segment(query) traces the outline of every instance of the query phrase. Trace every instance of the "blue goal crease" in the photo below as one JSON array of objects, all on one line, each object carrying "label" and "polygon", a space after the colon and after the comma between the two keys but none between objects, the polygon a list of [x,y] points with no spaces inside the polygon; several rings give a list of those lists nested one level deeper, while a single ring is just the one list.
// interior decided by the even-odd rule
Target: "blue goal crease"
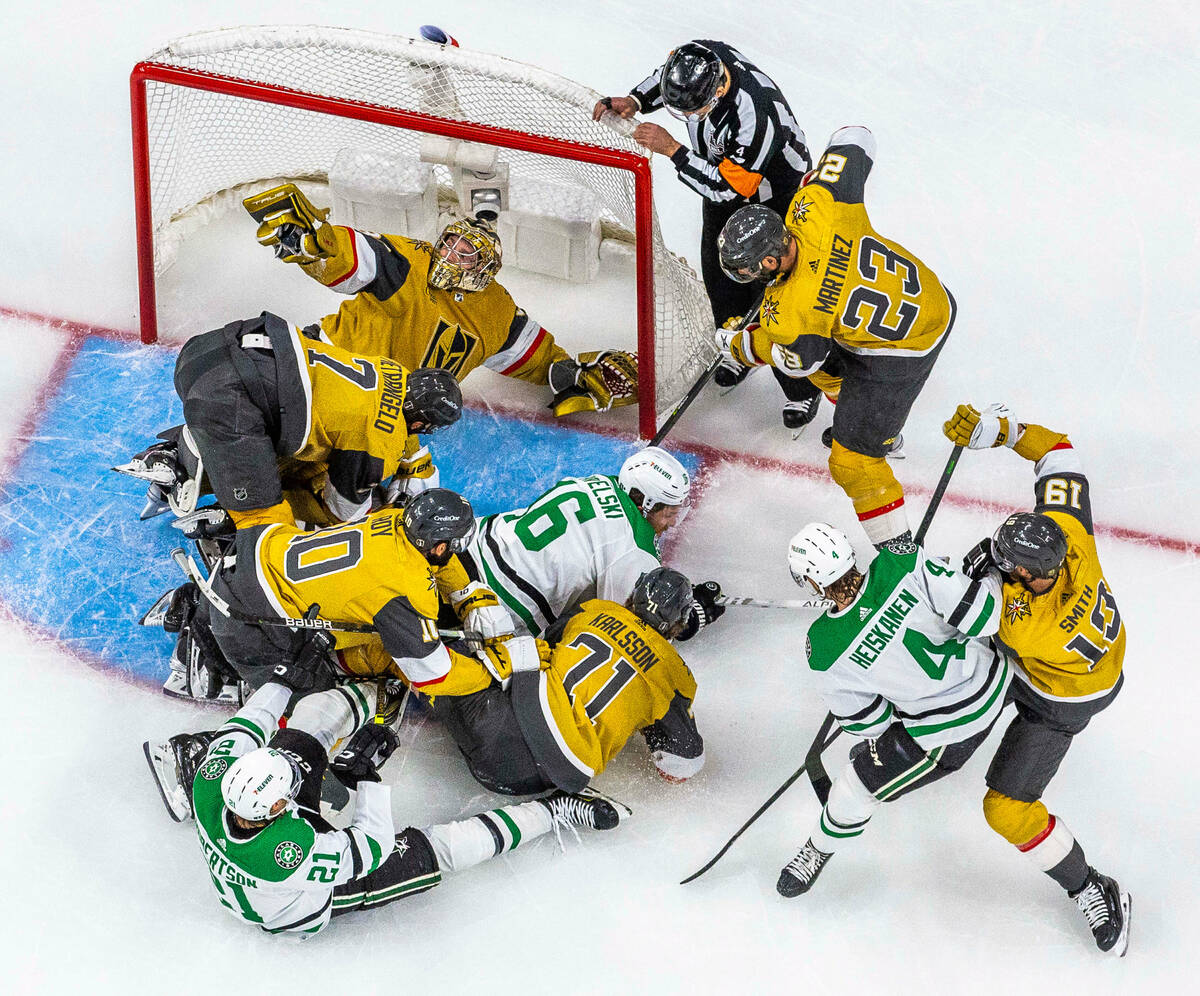
[{"label": "blue goal crease", "polygon": [[[168,554],[183,541],[169,513],[142,523],[138,518],[147,486],[109,469],[149,445],[159,431],[182,421],[182,406],[173,389],[174,352],[88,338],[52,397],[46,399],[43,418],[21,459],[0,487],[0,597],[13,613],[81,653],[137,678],[165,680],[174,636],[136,622],[157,597],[183,580]],[[466,495],[480,515],[521,507],[563,477],[601,472],[613,474],[638,443],[559,425],[524,422],[514,416],[467,410],[458,424],[433,436],[430,445],[444,485]],[[701,461],[684,452],[680,458],[694,475]]]}]

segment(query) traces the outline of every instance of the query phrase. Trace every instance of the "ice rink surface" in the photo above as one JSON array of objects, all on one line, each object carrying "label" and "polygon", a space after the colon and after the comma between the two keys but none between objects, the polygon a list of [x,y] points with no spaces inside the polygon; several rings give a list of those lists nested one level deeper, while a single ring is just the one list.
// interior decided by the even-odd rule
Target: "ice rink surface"
[{"label": "ice rink surface", "polygon": [[[1185,3],[862,3],[736,7],[717,2],[540,6],[471,0],[432,10],[386,2],[159,3],[6,5],[0,79],[6,93],[0,178],[7,263],[0,271],[0,330],[8,358],[0,374],[0,562],[24,564],[1,580],[6,777],[0,835],[8,859],[0,951],[5,990],[19,993],[638,992],[965,991],[1185,992],[1200,924],[1198,775],[1191,718],[1200,695],[1191,615],[1200,598],[1197,418],[1200,123],[1199,24]],[[700,684],[695,711],[707,745],[708,767],[683,787],[663,784],[636,743],[597,782],[635,811],[617,833],[543,840],[374,914],[346,918],[306,945],[264,936],[231,920],[213,900],[191,830],[168,822],[143,766],[141,740],[214,725],[218,711],[166,700],[131,661],[148,656],[136,633],[90,652],[68,638],[82,618],[106,631],[100,597],[127,578],[97,559],[97,537],[115,517],[131,531],[139,504],[71,455],[129,456],[96,407],[120,424],[167,424],[168,400],[145,413],[144,378],[69,378],[86,350],[126,351],[137,319],[126,77],[136,60],[189,31],[254,22],[333,24],[407,35],[434,20],[471,46],[540,65],[608,93],[624,93],[681,41],[712,36],[733,43],[781,84],[815,153],[840,124],[868,124],[880,147],[866,197],[874,227],[918,253],[956,294],[960,320],[905,430],[908,458],[897,466],[915,525],[949,450],[939,426],[959,401],[1007,400],[1021,417],[1069,432],[1090,474],[1101,556],[1129,630],[1125,690],[1075,743],[1045,800],[1075,831],[1092,862],[1132,891],[1135,917],[1128,958],[1099,957],[1075,906],[982,822],[983,772],[999,732],[962,772],[882,810],[863,837],[836,857],[811,895],[787,902],[773,890],[778,870],[803,842],[819,807],[806,786],[797,783],[703,880],[679,887],[796,767],[824,711],[802,666],[806,614],[734,609],[684,650]],[[729,398],[706,393],[674,437],[700,461],[700,498],[667,557],[697,580],[714,576],[730,594],[796,597],[783,557],[788,536],[813,517],[839,523],[868,554],[843,495],[828,481],[819,436],[830,410],[796,443],[779,423],[780,396],[768,374],[758,373]],[[197,332],[269,308],[300,322],[332,310],[337,299],[277,265],[232,221],[200,234],[179,259],[163,301],[175,329]],[[436,822],[500,804],[472,782],[452,745],[432,723],[413,723],[386,772],[399,825]],[[956,558],[1012,509],[1030,505],[1032,468],[1008,451],[966,454],[927,545]],[[582,292],[505,270],[514,297],[572,349],[630,342],[628,273],[618,262]],[[700,204],[659,161],[655,192],[668,245],[696,263]],[[465,385],[476,416],[502,428],[541,404],[538,393],[480,370]],[[530,487],[547,468],[507,464],[467,441],[454,455],[497,490]],[[634,432],[628,409],[603,423],[622,437],[579,434],[570,445],[609,471]],[[66,618],[43,613],[66,595]]]}]

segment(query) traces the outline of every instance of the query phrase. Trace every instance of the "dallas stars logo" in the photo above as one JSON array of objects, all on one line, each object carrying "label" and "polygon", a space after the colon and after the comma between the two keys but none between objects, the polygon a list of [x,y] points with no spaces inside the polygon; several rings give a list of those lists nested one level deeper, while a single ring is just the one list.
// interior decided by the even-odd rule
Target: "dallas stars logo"
[{"label": "dallas stars logo", "polygon": [[292,869],[299,865],[304,857],[303,847],[292,841],[282,841],[275,850],[274,856],[278,865],[285,869]]},{"label": "dallas stars logo", "polygon": [[760,317],[762,326],[769,326],[774,323],[778,322],[779,303],[774,299],[770,298],[764,298],[760,308]]},{"label": "dallas stars logo", "polygon": [[396,837],[394,847],[399,857],[403,857],[406,853],[410,846],[407,841],[406,836]]},{"label": "dallas stars logo", "polygon": [[214,780],[220,778],[225,772],[228,766],[228,761],[224,758],[213,758],[201,767],[200,772],[201,776],[206,780]]},{"label": "dallas stars logo", "polygon": [[1004,615],[1011,624],[1015,624],[1022,619],[1032,616],[1027,593],[1020,591],[1014,593],[1006,603],[1004,609]]},{"label": "dallas stars logo", "polygon": [[792,205],[791,216],[791,220],[796,224],[802,224],[806,221],[808,212],[813,203],[805,197],[797,201]]}]

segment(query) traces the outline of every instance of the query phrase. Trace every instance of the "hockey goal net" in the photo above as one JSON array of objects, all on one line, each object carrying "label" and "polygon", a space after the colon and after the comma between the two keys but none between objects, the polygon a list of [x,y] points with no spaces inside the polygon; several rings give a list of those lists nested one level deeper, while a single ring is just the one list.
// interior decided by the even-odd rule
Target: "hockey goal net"
[{"label": "hockey goal net", "polygon": [[[714,356],[711,316],[702,285],[685,262],[665,248],[654,209],[648,156],[628,135],[631,122],[590,120],[599,93],[540,69],[492,55],[400,37],[337,28],[272,26],[221,30],[183,37],[134,67],[131,79],[142,339],[150,343],[158,337],[154,280],[171,265],[180,242],[214,204],[232,204],[254,184],[267,180],[300,179],[327,182],[332,165],[349,150],[363,150],[388,162],[427,162],[430,137],[444,148],[493,149],[506,168],[511,189],[583,191],[596,207],[604,237],[632,244],[637,286],[637,336],[641,390],[640,433],[647,438]],[[453,189],[453,170],[444,156],[432,165],[444,199]]]}]

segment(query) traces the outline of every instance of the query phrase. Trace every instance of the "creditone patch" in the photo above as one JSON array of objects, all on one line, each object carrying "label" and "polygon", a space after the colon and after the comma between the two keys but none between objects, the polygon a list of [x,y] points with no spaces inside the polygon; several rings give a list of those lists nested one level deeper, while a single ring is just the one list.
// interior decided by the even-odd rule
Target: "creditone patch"
[{"label": "creditone patch", "polygon": [[[170,558],[171,549],[188,545],[169,512],[143,522],[137,517],[145,502],[147,483],[109,470],[151,444],[160,430],[183,423],[182,406],[172,387],[176,350],[93,337],[84,340],[62,379],[39,399],[40,420],[30,428],[28,446],[0,486],[0,602],[39,634],[62,643],[82,658],[148,683],[165,681],[176,636],[156,627],[140,627],[137,620],[165,593],[185,580]],[[557,424],[527,421],[515,415],[466,409],[458,423],[439,432],[429,445],[445,486],[467,496],[478,516],[523,507],[562,478],[597,473],[616,474],[625,458],[639,447],[638,442]],[[691,475],[699,467],[698,457],[677,453]]]}]

